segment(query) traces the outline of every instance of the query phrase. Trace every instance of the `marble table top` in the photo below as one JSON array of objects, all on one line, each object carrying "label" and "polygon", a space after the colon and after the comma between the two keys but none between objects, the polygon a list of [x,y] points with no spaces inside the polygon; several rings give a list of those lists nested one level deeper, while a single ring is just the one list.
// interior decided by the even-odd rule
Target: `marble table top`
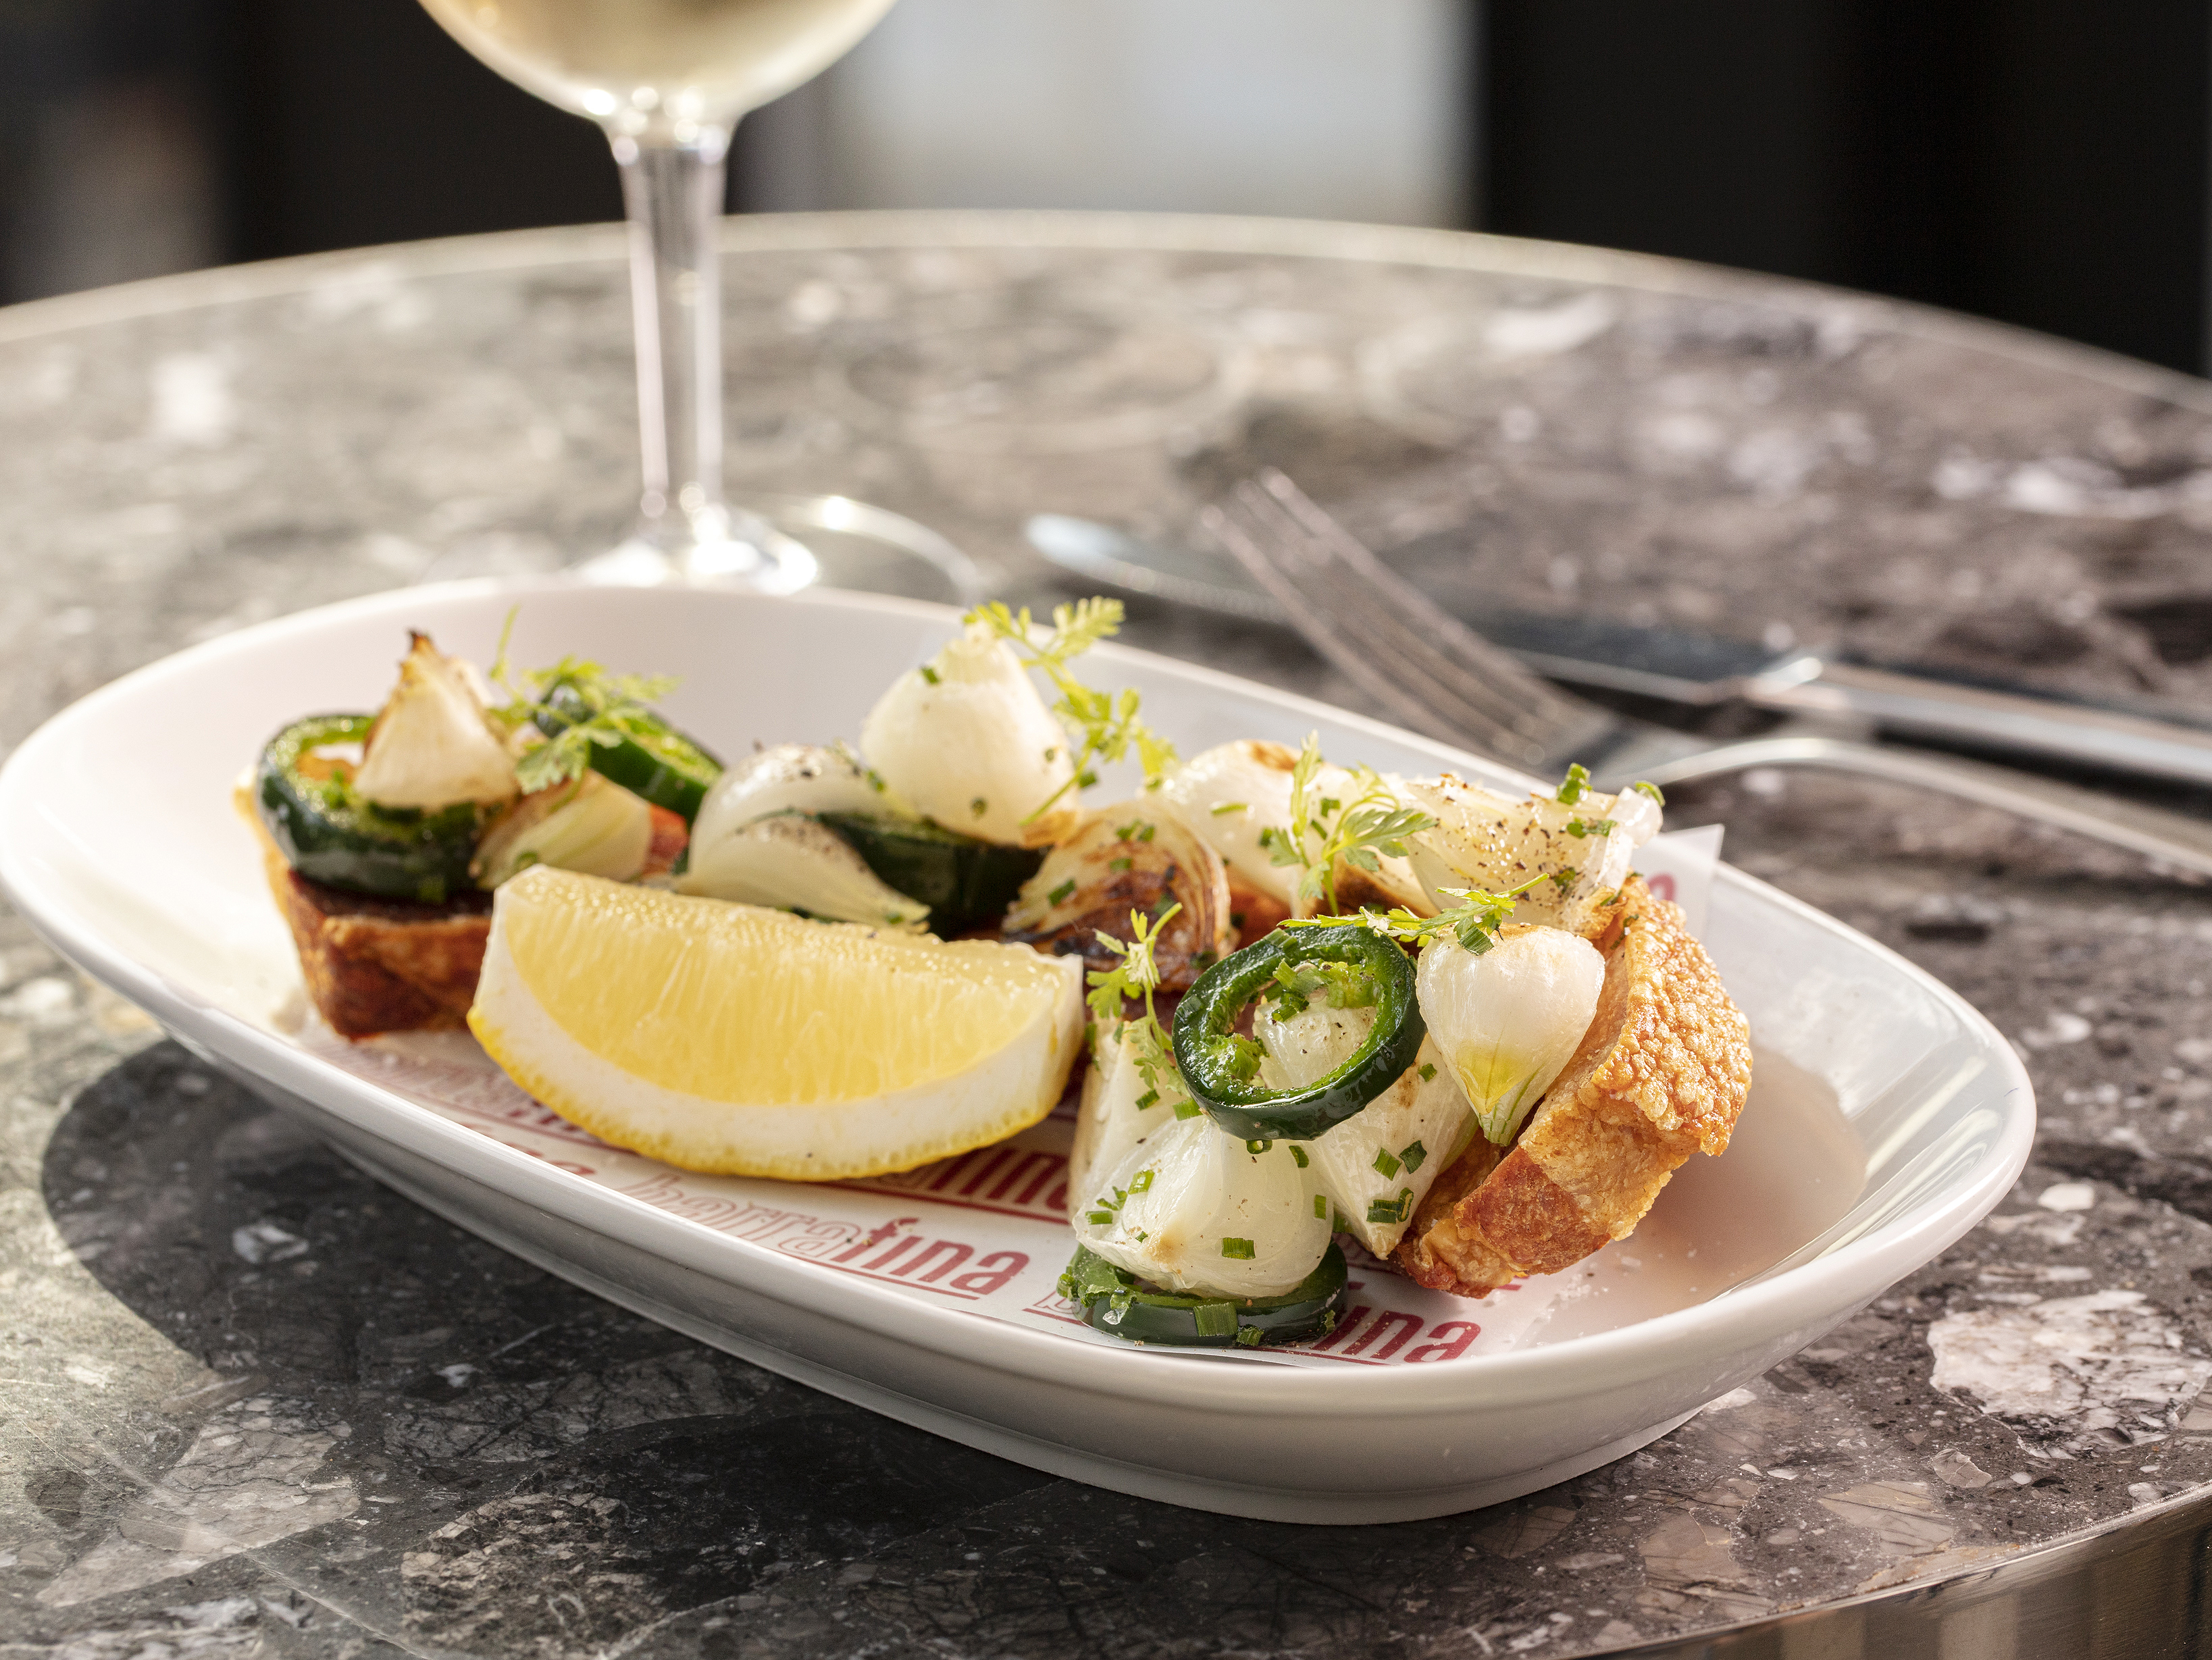
[{"label": "marble table top", "polygon": [[[908,1430],[718,1353],[556,1281],[378,1187],[0,920],[0,1640],[10,1653],[88,1657],[443,1655],[1576,1654],[1668,1639],[1966,1573],[2212,1493],[2212,894],[2124,855],[1971,808],[1857,781],[1766,771],[1679,795],[1673,823],[1726,822],[1730,858],[1917,960],[1968,996],[2021,1046],[2044,1109],[2036,1162],[1995,1218],[1822,1341],[1629,1459],[1509,1505],[1423,1523],[1341,1530],[1239,1522],[1090,1490]],[[1449,235],[1228,222],[1006,216],[734,221],[726,278],[732,489],[846,492],[950,534],[1012,599],[1065,597],[1018,526],[1048,508],[1177,532],[1213,490],[1263,462],[1283,466],[1405,568],[1456,597],[1869,648],[2084,692],[2212,700],[2212,397],[2202,385],[2064,345],[1861,298],[1632,258]],[[611,543],[630,512],[635,459],[624,275],[616,233],[604,228],[387,249],[191,277],[0,313],[0,745],[128,668],[257,619],[430,576],[548,569]],[[1357,693],[1285,637],[1137,605],[1129,638],[1359,707]]]}]

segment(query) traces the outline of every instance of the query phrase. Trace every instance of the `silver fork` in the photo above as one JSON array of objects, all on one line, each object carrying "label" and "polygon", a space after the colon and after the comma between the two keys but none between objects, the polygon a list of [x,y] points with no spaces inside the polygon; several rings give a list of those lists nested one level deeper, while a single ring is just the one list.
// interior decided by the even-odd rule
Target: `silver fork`
[{"label": "silver fork", "polygon": [[1762,738],[1717,744],[1597,707],[1557,689],[1453,617],[1379,560],[1283,474],[1272,469],[1237,485],[1222,503],[1204,509],[1200,521],[1274,600],[1317,651],[1410,728],[1529,771],[1554,774],[1577,760],[1589,768],[1598,787],[1613,792],[1640,778],[1662,786],[1764,767],[1807,767],[1856,774],[1962,799],[2117,846],[2186,871],[2212,875],[2212,825],[2175,812],[2109,797],[2056,781],[1954,756],[1881,745],[1792,722]]}]

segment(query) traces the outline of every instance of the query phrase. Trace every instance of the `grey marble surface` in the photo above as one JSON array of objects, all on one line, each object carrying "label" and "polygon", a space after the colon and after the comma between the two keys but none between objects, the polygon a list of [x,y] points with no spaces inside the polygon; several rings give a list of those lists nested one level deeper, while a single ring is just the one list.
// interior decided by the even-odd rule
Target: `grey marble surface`
[{"label": "grey marble surface", "polygon": [[[0,1646],[77,1660],[402,1650],[425,1655],[1574,1654],[1674,1636],[1966,1571],[2212,1490],[2212,897],[2121,855],[1977,811],[1854,781],[1757,773],[1678,799],[1673,823],[1725,822],[1736,861],[1885,941],[1962,990],[2021,1046],[2044,1107],[2037,1161],[1996,1219],[1821,1342],[1632,1458],[1510,1505],[1416,1525],[1322,1530],[1221,1519],[1079,1487],[878,1420],[617,1310],[476,1241],[352,1171],[0,917]],[[2212,398],[2196,382],[1876,302],[1636,260],[1417,234],[1030,218],[739,222],[729,233],[730,466],[738,489],[843,491],[921,518],[970,549],[1006,596],[1046,602],[1063,592],[1018,542],[1024,514],[1056,508],[1176,531],[1221,482],[1274,462],[1438,590],[1476,599],[1863,647],[2101,694],[2160,693],[2212,708]],[[609,542],[627,518],[635,458],[622,267],[610,234],[591,230],[386,251],[187,279],[0,313],[0,745],[127,668],[258,618],[428,576],[549,569]],[[1139,608],[1132,639],[1355,704],[1348,688],[1284,638]],[[901,580],[848,556],[849,580]]]}]

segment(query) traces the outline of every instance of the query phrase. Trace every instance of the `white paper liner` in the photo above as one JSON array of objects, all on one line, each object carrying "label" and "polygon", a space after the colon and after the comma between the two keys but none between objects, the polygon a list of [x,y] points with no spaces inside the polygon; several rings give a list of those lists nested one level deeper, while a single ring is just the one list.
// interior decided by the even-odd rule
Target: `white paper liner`
[{"label": "white paper liner", "polygon": [[[1065,1223],[1066,1168],[1075,1117],[1072,1093],[1046,1121],[1003,1142],[904,1173],[845,1183],[809,1184],[691,1173],[612,1146],[562,1119],[514,1085],[465,1033],[415,1033],[351,1044],[311,1019],[293,1040],[331,1064],[580,1180],[830,1273],[856,1275],[980,1317],[1006,1321],[1078,1342],[1119,1343],[1088,1327],[1054,1287],[1075,1243]],[[1439,1363],[1605,1329],[1702,1300],[1723,1287],[1695,1284],[1696,1270],[1656,1210],[1635,1236],[1564,1273],[1507,1286],[1480,1300],[1425,1291],[1340,1236],[1352,1270],[1337,1328],[1325,1338],[1299,1347],[1209,1352],[1250,1364],[1385,1365]],[[1720,841],[1717,828],[1655,838],[1637,861],[1695,920],[1702,918]]]}]

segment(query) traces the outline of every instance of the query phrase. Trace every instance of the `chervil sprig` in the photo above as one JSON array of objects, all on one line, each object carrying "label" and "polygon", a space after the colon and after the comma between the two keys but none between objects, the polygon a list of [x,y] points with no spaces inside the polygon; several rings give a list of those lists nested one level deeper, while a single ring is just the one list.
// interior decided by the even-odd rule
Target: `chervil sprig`
[{"label": "chervil sprig", "polygon": [[[1187,1099],[1168,1037],[1155,1014],[1154,996],[1160,981],[1155,946],[1166,927],[1182,909],[1180,903],[1170,905],[1155,919],[1133,909],[1130,916],[1132,938],[1125,942],[1101,929],[1096,933],[1099,943],[1119,959],[1112,969],[1089,971],[1087,1000],[1096,1027],[1124,1021],[1127,1002],[1136,1000],[1143,1004],[1144,1014],[1133,1022],[1133,1059],[1152,1099],[1139,1101],[1140,1110],[1159,1104],[1165,1085]],[[1180,1102],[1176,1103],[1176,1116],[1186,1116]]]},{"label": "chervil sprig", "polygon": [[654,739],[665,729],[650,706],[672,691],[678,683],[672,677],[611,673],[598,662],[568,656],[545,670],[518,671],[510,663],[508,648],[516,614],[512,609],[506,619],[489,678],[507,694],[510,701],[488,713],[510,733],[532,723],[545,698],[556,687],[573,694],[588,712],[556,734],[529,748],[517,761],[517,777],[524,792],[532,793],[574,780],[588,769],[592,747],[612,748],[628,739]]},{"label": "chervil sprig", "polygon": [[1377,871],[1381,857],[1405,858],[1408,853],[1404,838],[1431,827],[1437,821],[1420,809],[1403,806],[1391,786],[1370,768],[1362,765],[1352,770],[1350,800],[1321,794],[1318,780],[1323,763],[1316,733],[1309,733],[1292,769],[1289,827],[1267,839],[1273,865],[1301,867],[1296,894],[1302,906],[1324,902],[1330,911],[1337,909],[1336,867],[1340,860],[1370,874]]},{"label": "chervil sprig", "polygon": [[1501,894],[1476,890],[1443,889],[1437,891],[1462,903],[1431,916],[1420,916],[1401,907],[1382,912],[1369,908],[1348,915],[1323,915],[1286,921],[1280,926],[1290,927],[1361,925],[1376,933],[1419,948],[1449,933],[1463,949],[1479,956],[1491,949],[1519,898],[1539,883],[1553,878],[1540,876]]},{"label": "chervil sprig", "polygon": [[1085,787],[1097,781],[1093,762],[1117,763],[1134,747],[1149,789],[1157,787],[1177,757],[1175,747],[1140,721],[1141,696],[1133,688],[1110,693],[1093,688],[1077,679],[1066,666],[1088,648],[1118,632],[1125,611],[1119,600],[1095,598],[1054,607],[1050,631],[1041,632],[1026,606],[1017,612],[996,600],[975,608],[963,620],[983,623],[1015,650],[1025,666],[1044,672],[1060,696],[1053,708],[1077,740],[1072,778],[1021,821],[1026,825],[1044,815],[1070,790]]}]

